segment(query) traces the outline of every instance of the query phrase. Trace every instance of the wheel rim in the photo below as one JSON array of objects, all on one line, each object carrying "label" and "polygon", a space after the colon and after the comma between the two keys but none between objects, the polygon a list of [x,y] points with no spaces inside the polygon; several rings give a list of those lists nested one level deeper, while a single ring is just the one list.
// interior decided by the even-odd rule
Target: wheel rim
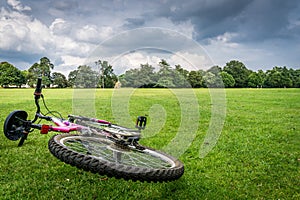
[{"label": "wheel rim", "polygon": [[170,158],[161,153],[148,149],[142,150],[144,151],[134,149],[134,147],[128,147],[130,146],[122,147],[118,145],[108,139],[104,138],[96,137],[72,136],[61,138],[60,143],[69,149],[76,152],[83,154],[92,156],[107,162],[116,163],[124,165],[131,166],[146,168],[159,169],[173,168],[175,165],[174,161]]}]

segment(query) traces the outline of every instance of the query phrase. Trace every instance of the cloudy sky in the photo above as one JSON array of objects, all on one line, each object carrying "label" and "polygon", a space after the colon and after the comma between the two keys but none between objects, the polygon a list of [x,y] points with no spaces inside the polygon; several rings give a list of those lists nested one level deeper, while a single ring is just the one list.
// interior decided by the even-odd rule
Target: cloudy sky
[{"label": "cloudy sky", "polygon": [[150,1],[126,0],[105,1],[93,0],[70,0],[66,1],[58,0],[0,0],[0,62],[7,61],[13,64],[20,69],[27,69],[42,57],[47,56],[55,66],[55,70],[66,74],[80,65],[98,60],[108,60],[120,74],[130,67],[136,67],[143,63],[149,63],[154,65],[162,58],[166,59],[171,65],[180,64],[187,68],[203,68],[215,65],[224,66],[229,60],[236,59],[243,62],[247,68],[254,70],[261,69],[270,69],[275,66],[284,66],[300,69],[300,1],[296,0],[157,0]]}]

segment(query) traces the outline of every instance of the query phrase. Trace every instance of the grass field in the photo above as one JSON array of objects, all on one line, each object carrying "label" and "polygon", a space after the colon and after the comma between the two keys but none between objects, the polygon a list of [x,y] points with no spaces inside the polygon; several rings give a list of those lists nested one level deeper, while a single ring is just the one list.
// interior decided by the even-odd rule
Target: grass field
[{"label": "grass field", "polygon": [[[6,140],[2,129],[5,118],[11,111],[19,109],[26,110],[29,114],[29,118],[33,118],[35,111],[32,89],[0,89],[0,199],[300,199],[300,89],[226,89],[226,117],[222,133],[216,146],[203,158],[199,158],[199,150],[204,138],[210,122],[212,104],[208,89],[194,89],[199,105],[200,118],[198,122],[199,128],[192,143],[180,158],[185,165],[185,174],[177,181],[166,183],[146,183],[127,181],[121,179],[109,178],[83,171],[63,163],[50,154],[46,145],[53,133],[46,135],[40,135],[38,131],[31,133],[21,148],[17,146],[17,142]],[[163,148],[174,136],[180,125],[181,110],[178,106],[178,99],[167,89],[140,89],[132,93],[127,112],[133,121],[136,115],[148,113],[155,104],[158,111],[162,110],[165,122],[158,133],[154,134],[145,131],[146,138],[141,143],[157,148]],[[48,108],[62,112],[63,117],[72,112],[72,99],[73,89],[43,89]],[[96,105],[97,117],[104,118],[114,121],[116,116],[112,112],[111,107],[112,103],[111,98],[113,90],[96,90]],[[149,119],[150,124],[155,121],[154,117]],[[182,95],[187,91],[181,90]]]}]

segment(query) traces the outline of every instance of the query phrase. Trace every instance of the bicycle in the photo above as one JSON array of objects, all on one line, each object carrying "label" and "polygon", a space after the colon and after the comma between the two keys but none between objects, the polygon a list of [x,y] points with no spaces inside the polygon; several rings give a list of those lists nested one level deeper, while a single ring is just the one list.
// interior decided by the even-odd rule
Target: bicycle
[{"label": "bicycle", "polygon": [[[26,111],[22,110],[16,110],[11,112],[7,117],[4,123],[4,133],[7,138],[14,141],[20,140],[18,146],[22,146],[29,133],[37,129],[42,135],[51,132],[63,133],[52,136],[48,143],[48,148],[55,157],[66,163],[81,169],[109,177],[122,178],[126,180],[153,182],[173,181],[178,179],[184,174],[184,166],[181,161],[163,152],[138,144],[141,137],[141,131],[146,128],[147,121],[147,117],[143,116],[139,116],[136,121],[136,129],[132,129],[118,125],[102,119],[91,118],[82,116],[68,115],[68,119],[63,119],[59,112],[54,111],[50,111],[46,105],[42,91],[42,79],[38,78],[34,94],[35,103],[37,110],[33,120],[27,120],[28,115]],[[41,111],[39,101],[42,96],[44,106],[48,112],[45,116]],[[51,122],[54,125],[36,123],[38,119]],[[79,134],[72,134],[75,132]]]}]

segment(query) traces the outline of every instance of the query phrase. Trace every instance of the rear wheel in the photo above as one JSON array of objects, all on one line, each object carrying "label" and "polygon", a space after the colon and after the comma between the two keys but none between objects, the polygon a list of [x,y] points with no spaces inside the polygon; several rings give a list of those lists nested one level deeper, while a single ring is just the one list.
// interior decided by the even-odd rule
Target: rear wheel
[{"label": "rear wheel", "polygon": [[4,135],[10,140],[16,141],[17,140],[21,138],[26,130],[25,123],[28,116],[27,112],[22,110],[15,110],[8,115],[4,123]]},{"label": "rear wheel", "polygon": [[49,141],[49,149],[52,154],[64,162],[85,170],[104,175],[112,176],[117,178],[132,179],[130,180],[151,181],[171,181],[180,178],[184,172],[184,166],[180,161],[164,153],[147,147],[139,148],[134,146],[118,144],[105,137],[96,137],[67,134],[53,136]]}]

